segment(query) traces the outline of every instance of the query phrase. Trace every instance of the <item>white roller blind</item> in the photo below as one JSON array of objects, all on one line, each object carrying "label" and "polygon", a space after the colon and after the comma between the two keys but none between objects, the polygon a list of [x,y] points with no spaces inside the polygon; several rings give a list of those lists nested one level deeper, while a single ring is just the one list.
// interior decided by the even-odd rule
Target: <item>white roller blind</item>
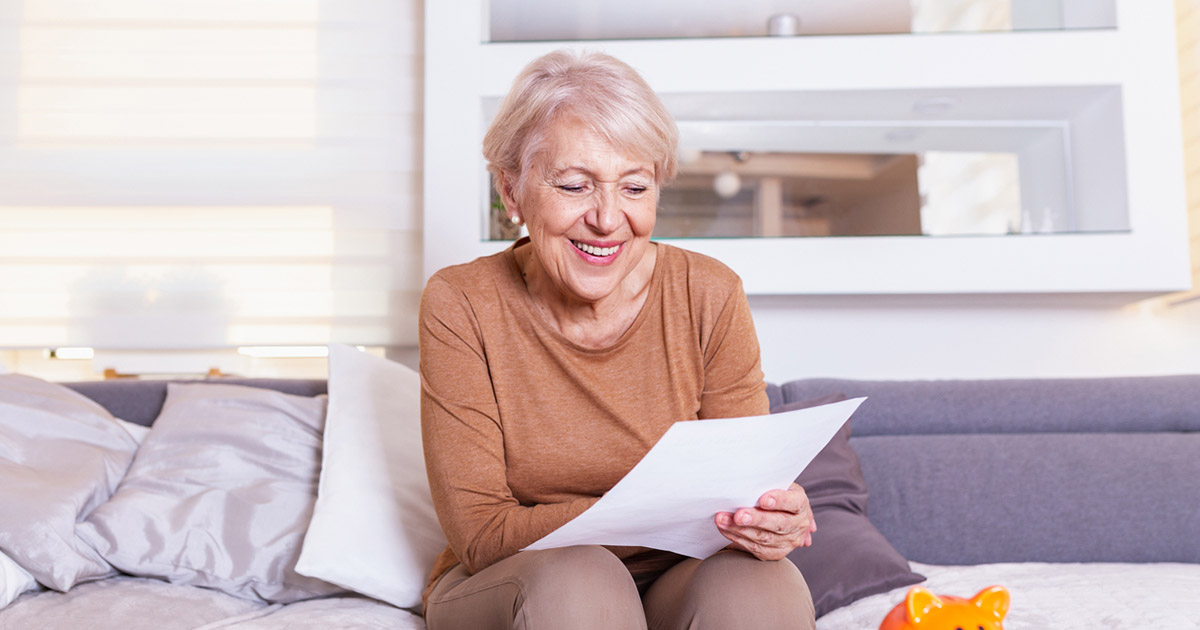
[{"label": "white roller blind", "polygon": [[113,349],[221,348],[239,345],[349,343],[372,345],[415,344],[415,313],[420,290],[421,4],[413,0],[0,0],[0,347],[90,346]]},{"label": "white roller blind", "polygon": [[1185,161],[1193,275],[1193,293],[1200,296],[1200,0],[1176,0],[1177,24],[1177,36],[1179,48],[1179,61],[1182,121],[1184,139]]}]

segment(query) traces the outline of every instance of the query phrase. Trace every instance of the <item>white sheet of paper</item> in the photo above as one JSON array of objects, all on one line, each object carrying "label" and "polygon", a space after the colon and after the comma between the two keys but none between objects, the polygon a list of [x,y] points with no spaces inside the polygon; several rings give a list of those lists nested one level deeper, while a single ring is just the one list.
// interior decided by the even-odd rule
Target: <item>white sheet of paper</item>
[{"label": "white sheet of paper", "polygon": [[820,451],[866,398],[858,398],[807,409],[756,417],[675,422],[635,467],[589,509],[550,534],[525,548],[533,550],[580,545],[644,546],[704,559],[730,544],[713,523],[715,514],[754,506],[762,494],[772,489],[786,489]]}]

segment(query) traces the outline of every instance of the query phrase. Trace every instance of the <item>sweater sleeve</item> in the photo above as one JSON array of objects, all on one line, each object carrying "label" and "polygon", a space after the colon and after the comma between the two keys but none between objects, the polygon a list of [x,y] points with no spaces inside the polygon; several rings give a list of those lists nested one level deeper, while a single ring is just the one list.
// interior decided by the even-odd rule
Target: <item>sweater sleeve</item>
[{"label": "sweater sleeve", "polygon": [[702,391],[699,418],[725,418],[764,415],[769,412],[769,401],[761,365],[760,350],[748,302],[738,278],[730,291],[724,295],[723,303],[719,303],[712,326],[703,332],[704,385]]},{"label": "sweater sleeve", "polygon": [[429,282],[421,299],[419,321],[422,435],[427,471],[435,509],[454,556],[472,574],[519,551],[586,510],[597,498],[582,498],[558,504],[521,505],[514,497],[506,478],[504,431],[491,381],[486,348],[479,323],[467,295],[437,274]]}]

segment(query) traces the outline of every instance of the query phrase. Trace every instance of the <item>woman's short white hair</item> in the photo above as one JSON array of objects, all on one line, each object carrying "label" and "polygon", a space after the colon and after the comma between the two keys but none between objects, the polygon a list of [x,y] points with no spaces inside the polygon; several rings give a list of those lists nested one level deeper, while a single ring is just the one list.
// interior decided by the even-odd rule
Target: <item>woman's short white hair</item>
[{"label": "woman's short white hair", "polygon": [[547,131],[553,123],[566,118],[578,118],[621,151],[654,163],[657,184],[664,185],[674,177],[677,166],[678,129],[671,114],[643,78],[630,66],[612,56],[595,52],[576,53],[559,49],[534,60],[523,69],[499,109],[483,141],[483,153],[488,162],[488,168],[499,185],[501,173],[517,180],[511,184],[520,186],[535,157],[544,147]]}]

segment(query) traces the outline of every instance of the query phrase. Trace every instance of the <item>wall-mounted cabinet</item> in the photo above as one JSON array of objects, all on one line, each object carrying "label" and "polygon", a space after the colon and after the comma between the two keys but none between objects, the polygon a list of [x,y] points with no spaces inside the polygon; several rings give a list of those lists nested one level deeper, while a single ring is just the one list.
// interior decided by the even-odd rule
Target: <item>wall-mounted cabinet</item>
[{"label": "wall-mounted cabinet", "polygon": [[[676,116],[681,130],[681,175],[661,199],[656,238],[715,256],[737,270],[751,294],[991,293],[1144,293],[1186,289],[1190,280],[1172,3],[1129,0],[961,0],[957,2],[873,0],[797,3],[794,36],[767,36],[783,3],[735,2],[688,17],[693,3],[669,2],[625,31],[601,3],[551,3],[531,14],[530,2],[482,1],[426,5],[425,208],[425,273],[504,248],[512,234],[497,226],[479,144],[495,109],[521,67],[540,54],[563,47],[603,50],[641,71]],[[962,22],[962,15],[976,15],[976,28]]]}]

